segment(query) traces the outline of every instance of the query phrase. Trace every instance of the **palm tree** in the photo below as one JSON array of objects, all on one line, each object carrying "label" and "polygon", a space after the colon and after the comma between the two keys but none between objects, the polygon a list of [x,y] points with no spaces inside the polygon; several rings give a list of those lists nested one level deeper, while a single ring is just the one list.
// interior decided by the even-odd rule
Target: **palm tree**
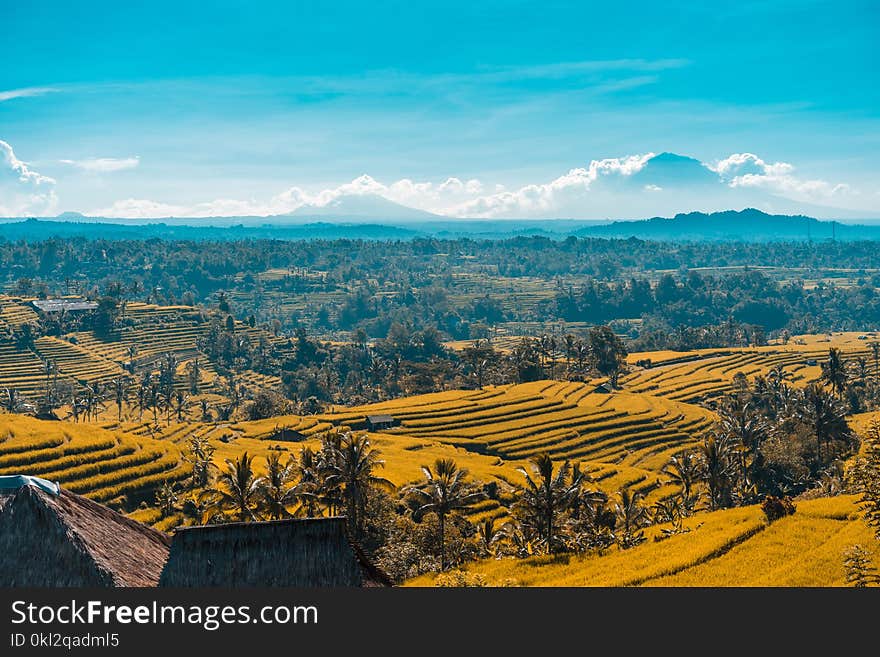
[{"label": "palm tree", "polygon": [[125,377],[119,377],[112,382],[114,386],[115,400],[117,406],[118,416],[118,421],[121,422],[122,416],[122,408],[128,397],[128,379]]},{"label": "palm tree", "polygon": [[549,554],[554,552],[556,542],[554,524],[559,515],[569,508],[579,493],[579,484],[572,485],[568,478],[572,468],[567,460],[554,474],[554,463],[548,454],[542,453],[530,458],[531,474],[523,468],[518,468],[525,478],[527,484],[516,505],[516,510],[523,518],[524,525],[533,527],[546,546]]},{"label": "palm tree", "polygon": [[292,464],[294,476],[298,477],[298,482],[293,491],[293,496],[299,504],[295,514],[303,514],[310,519],[317,515],[318,501],[323,498],[322,491],[322,479],[318,457],[311,447],[305,445],[298,456],[294,458]]},{"label": "palm tree", "polygon": [[710,509],[715,510],[728,504],[731,470],[730,447],[729,443],[723,435],[712,435],[705,438],[700,447],[702,462],[702,478],[708,487]]},{"label": "palm tree", "polygon": [[690,508],[692,501],[691,493],[694,485],[700,480],[701,465],[697,456],[694,452],[686,452],[686,453],[674,456],[670,460],[662,469],[662,473],[668,476],[673,484],[678,485],[681,489],[681,495],[683,504],[685,508]]},{"label": "palm tree", "polygon": [[349,527],[353,538],[358,539],[363,533],[363,512],[369,492],[374,489],[394,490],[394,485],[388,480],[374,475],[374,470],[384,467],[384,461],[378,458],[379,451],[372,448],[370,441],[366,435],[356,435],[348,433],[342,436],[335,462],[331,464],[327,481],[329,485],[337,484],[341,487],[342,495]]},{"label": "palm tree", "polygon": [[817,451],[817,464],[821,466],[823,459],[822,450],[823,444],[838,440],[851,438],[851,431],[847,423],[845,411],[840,402],[831,395],[819,384],[812,384],[804,390],[801,417],[811,428],[816,439]]},{"label": "palm tree", "polygon": [[495,530],[495,521],[491,518],[486,518],[478,523],[476,535],[481,556],[488,556],[492,554],[495,544],[500,538],[499,532]]},{"label": "palm tree", "polygon": [[181,391],[174,392],[173,401],[173,409],[177,417],[178,422],[183,422],[188,405],[189,400],[189,396]]},{"label": "palm tree", "polygon": [[642,493],[631,491],[629,487],[625,487],[618,492],[619,502],[615,503],[615,512],[623,532],[620,538],[621,547],[628,548],[643,540],[643,536],[638,530],[646,524],[648,520],[647,509],[641,505]]},{"label": "palm tree", "polygon": [[165,481],[155,494],[155,500],[158,507],[163,518],[170,516],[175,511],[179,496],[173,482]]},{"label": "palm tree", "polygon": [[435,460],[433,472],[429,466],[421,466],[425,481],[420,485],[409,490],[424,502],[416,513],[420,515],[431,511],[438,516],[441,559],[441,570],[446,570],[445,535],[445,521],[447,516],[456,509],[464,508],[483,497],[482,492],[476,491],[466,481],[468,470],[460,469],[452,459],[439,458]]},{"label": "palm tree", "polygon": [[259,507],[264,478],[256,476],[253,466],[253,457],[244,451],[236,460],[226,459],[226,469],[218,478],[218,485],[203,492],[199,497],[200,501],[204,499],[211,501],[206,511],[207,516],[218,513],[224,515],[229,512],[233,512],[239,521],[257,520],[256,511]]},{"label": "palm tree", "polygon": [[874,363],[874,372],[875,376],[880,376],[880,342],[876,341],[872,341],[870,345],[872,356]]},{"label": "palm tree", "polygon": [[267,458],[266,473],[264,478],[262,490],[263,506],[269,519],[274,520],[292,516],[287,507],[296,499],[295,487],[292,483],[296,468],[291,458],[282,463],[280,451],[272,452]]},{"label": "palm tree", "polygon": [[822,372],[822,380],[829,384],[840,398],[842,395],[847,383],[847,377],[846,364],[839,349],[833,347],[829,349],[828,360],[821,364]]},{"label": "palm tree", "polygon": [[761,415],[753,410],[751,403],[736,403],[721,409],[718,430],[732,445],[736,445],[736,451],[739,463],[740,475],[739,479],[741,495],[745,496],[749,483],[749,457],[757,454],[761,442],[766,438],[768,431],[767,423]]}]

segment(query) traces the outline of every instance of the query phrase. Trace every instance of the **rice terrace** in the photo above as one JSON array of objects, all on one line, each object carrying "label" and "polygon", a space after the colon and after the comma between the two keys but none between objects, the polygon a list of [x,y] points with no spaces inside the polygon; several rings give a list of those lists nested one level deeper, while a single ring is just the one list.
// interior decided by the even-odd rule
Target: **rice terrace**
[{"label": "rice terrace", "polygon": [[[796,611],[780,589],[749,606],[729,588],[879,588],[880,576],[880,87],[877,82],[880,4],[863,0],[791,2],[404,2],[62,2],[0,5],[11,65],[0,68],[0,594],[22,596],[25,589],[149,588],[154,600],[199,594],[199,604],[218,606],[227,589],[249,604],[305,589],[345,631],[322,631],[322,652],[340,636],[366,643],[390,617],[407,630],[417,614],[432,637],[486,635],[488,610],[516,629],[578,626],[585,610],[604,610],[628,627],[615,633],[602,617],[589,617],[609,637],[673,635],[683,619],[710,630],[748,610],[780,627],[778,612]],[[614,605],[614,595],[654,595],[648,588],[706,588],[737,607],[728,615],[713,601]],[[293,646],[284,624],[253,620],[262,646]],[[153,623],[150,639],[189,646],[172,628]],[[822,627],[869,626],[850,614],[838,625],[823,615],[838,604],[821,601]],[[676,616],[658,632],[647,628],[667,609]],[[40,635],[16,626],[10,640]]]},{"label": "rice terrace", "polygon": [[[757,345],[749,328],[734,326],[737,346],[627,352],[620,337],[607,328],[572,327],[572,333],[435,342],[430,362],[387,358],[397,326],[385,338],[348,342],[309,338],[302,329],[289,336],[271,325],[236,319],[224,292],[205,305],[168,305],[109,297],[61,296],[50,313],[38,298],[8,293],[0,298],[5,332],[0,375],[5,413],[0,416],[0,477],[24,474],[53,482],[165,533],[198,524],[336,515],[346,509],[349,485],[364,485],[363,527],[351,527],[394,581],[409,585],[567,586],[692,585],[844,585],[852,580],[851,554],[868,562],[878,555],[853,473],[867,468],[880,427],[874,420],[880,335],[871,331],[794,335],[783,331]],[[316,388],[299,395],[290,365],[322,352],[322,367],[310,375],[320,380],[345,360],[362,361],[363,378],[346,396]],[[815,427],[829,432],[822,469],[812,465]],[[419,370],[432,366],[443,373],[454,364],[457,379],[438,385]],[[220,354],[217,335],[247,354],[228,361]],[[767,513],[767,500],[790,500],[794,513]],[[776,422],[790,431],[797,450],[782,448]],[[548,539],[539,522],[549,514],[558,525]],[[405,347],[424,350],[424,337],[408,337]],[[787,409],[797,403],[827,405],[818,411]],[[442,544],[437,538],[440,513],[444,522]],[[352,451],[356,463],[342,465]]]}]

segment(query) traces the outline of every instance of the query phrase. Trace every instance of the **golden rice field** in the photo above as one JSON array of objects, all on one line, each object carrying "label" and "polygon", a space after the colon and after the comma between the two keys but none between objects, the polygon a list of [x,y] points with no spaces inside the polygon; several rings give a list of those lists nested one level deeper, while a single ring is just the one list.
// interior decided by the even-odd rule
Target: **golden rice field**
[{"label": "golden rice field", "polygon": [[[141,369],[152,366],[165,354],[173,354],[179,363],[175,387],[184,391],[188,386],[187,365],[198,356],[197,341],[208,329],[208,324],[197,309],[187,306],[161,306],[129,301],[121,313],[122,327],[109,336],[99,336],[91,331],[72,332],[59,336],[44,336],[37,338],[31,347],[24,347],[7,338],[0,338],[0,389],[9,388],[34,401],[46,390],[46,363],[51,362],[58,380],[83,385],[107,383],[125,374],[127,365],[133,356]],[[9,329],[38,320],[37,313],[28,305],[31,300],[0,295],[0,334],[9,334]],[[245,336],[255,345],[262,340],[282,350],[288,348],[285,340],[237,321],[236,332]],[[238,382],[252,389],[279,389],[280,378],[245,371]],[[201,392],[211,392],[216,386],[217,372],[201,357]]]},{"label": "golden rice field", "polygon": [[[688,403],[706,403],[715,400],[733,388],[734,376],[740,373],[750,379],[758,375],[766,375],[774,368],[780,368],[790,384],[805,385],[818,379],[821,374],[821,362],[827,355],[830,347],[839,348],[846,359],[865,358],[869,367],[874,368],[869,343],[877,336],[869,333],[837,333],[830,336],[796,336],[786,345],[773,345],[734,349],[703,349],[685,352],[664,351],[635,353],[628,356],[632,371],[619,380],[625,391],[638,394],[648,394]],[[634,364],[647,359],[651,361],[651,367],[639,367]]]},{"label": "golden rice field", "polygon": [[[768,524],[759,506],[754,506],[697,514],[686,521],[689,532],[654,541],[663,526],[647,528],[647,542],[628,550],[610,549],[601,555],[579,555],[537,556],[524,559],[488,559],[468,564],[463,570],[482,575],[488,585],[555,586],[846,586],[842,552],[851,545],[860,544],[871,552],[875,562],[880,556],[880,545],[862,519],[853,495],[798,502],[795,515]],[[436,575],[425,575],[407,582],[408,586],[433,586]]]},{"label": "golden rice field", "polygon": [[139,493],[148,493],[168,479],[172,481],[185,477],[188,471],[181,465],[180,452],[176,445],[146,437],[136,437],[122,432],[108,431],[92,425],[49,422],[18,415],[0,414],[0,475],[29,474],[55,481],[72,491],[102,502],[111,502]]},{"label": "golden rice field", "polygon": [[[24,416],[0,414],[0,474],[27,473],[57,481],[67,488],[105,503],[135,504],[166,481],[181,480],[190,472],[182,456],[190,437],[206,437],[215,448],[214,461],[218,467],[245,451],[256,456],[256,468],[262,470],[267,456],[280,450],[296,455],[305,444],[318,448],[321,434],[332,429],[368,430],[368,416],[391,415],[395,426],[369,433],[386,466],[379,472],[399,487],[421,479],[421,467],[441,457],[451,457],[477,481],[497,484],[498,498],[483,500],[466,512],[473,521],[492,518],[500,525],[508,513],[509,492],[524,482],[518,469],[537,453],[547,452],[556,460],[577,462],[592,478],[591,485],[612,495],[625,486],[642,493],[649,505],[678,492],[661,471],[671,456],[696,446],[715,418],[710,403],[731,388],[738,372],[750,378],[779,367],[795,386],[818,379],[821,361],[831,346],[840,348],[847,358],[863,356],[872,364],[868,339],[849,333],[826,336],[798,336],[788,344],[752,348],[630,354],[630,371],[621,378],[622,389],[608,393],[597,387],[602,381],[580,382],[541,381],[435,393],[356,407],[336,407],[314,417],[286,416],[251,422],[205,422],[161,416],[126,408],[120,420],[112,404],[96,423],[46,422]],[[842,549],[858,542],[878,554],[877,542],[860,519],[852,496],[799,502],[796,514],[768,525],[758,506],[697,514],[685,522],[692,531],[655,542],[661,527],[647,528],[648,542],[626,551],[610,549],[605,555],[486,560],[466,566],[493,585],[513,581],[524,586],[843,585]],[[0,388],[13,387],[33,400],[45,386],[45,358],[56,362],[59,378],[88,383],[107,382],[121,374],[135,344],[138,358],[148,363],[170,350],[178,356],[177,388],[187,387],[187,364],[195,355],[195,340],[204,325],[191,308],[131,304],[125,310],[134,323],[107,340],[86,332],[37,339],[31,349],[0,341]],[[0,296],[0,323],[28,322],[26,301]],[[132,517],[168,530],[181,518],[161,518],[156,508],[133,511]],[[202,393],[219,402],[216,369],[202,361]],[[239,382],[253,388],[276,388],[278,378],[245,372]],[[851,417],[853,428],[863,432],[876,413]],[[434,585],[432,577],[422,577],[410,585]],[[650,358],[650,368],[635,364]]]}]

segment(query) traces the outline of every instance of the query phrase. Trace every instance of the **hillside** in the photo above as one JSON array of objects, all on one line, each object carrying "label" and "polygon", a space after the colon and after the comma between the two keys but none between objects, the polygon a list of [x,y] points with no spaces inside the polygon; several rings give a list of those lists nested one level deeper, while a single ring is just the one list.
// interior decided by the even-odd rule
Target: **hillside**
[{"label": "hillside", "polygon": [[767,241],[803,241],[880,239],[880,226],[819,220],[805,216],[773,215],[751,208],[740,211],[729,211],[710,213],[693,212],[685,214],[678,214],[671,218],[654,217],[649,219],[628,221],[616,221],[605,225],[584,227],[576,231],[576,235],[584,237],[627,238],[631,237],[654,240],[725,240],[754,242]]},{"label": "hillside", "polygon": [[[880,546],[861,517],[853,496],[842,496],[799,502],[795,514],[768,524],[759,507],[754,506],[697,514],[683,523],[688,532],[657,540],[663,527],[652,527],[647,542],[624,551],[613,549],[599,555],[581,556],[576,555],[538,556],[522,559],[489,559],[468,564],[464,569],[469,573],[481,575],[489,586],[754,586],[846,586],[842,555],[845,549],[857,543],[867,548],[875,561],[880,557]],[[437,575],[425,575],[407,582],[407,586],[433,586]]]}]

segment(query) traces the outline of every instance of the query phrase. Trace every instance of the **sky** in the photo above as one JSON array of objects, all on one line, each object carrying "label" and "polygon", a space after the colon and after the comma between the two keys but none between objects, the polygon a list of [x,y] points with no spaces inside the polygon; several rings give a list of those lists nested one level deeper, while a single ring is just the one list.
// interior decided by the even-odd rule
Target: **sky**
[{"label": "sky", "polygon": [[0,29],[4,34],[4,66],[0,68],[0,216],[48,216],[73,211],[95,216],[128,217],[275,215],[331,208],[353,212],[375,197],[445,216],[505,218],[635,218],[687,211],[751,207],[824,217],[880,217],[880,4],[875,1],[595,2],[516,1],[444,2],[288,2],[44,1],[37,4],[0,0]]}]

